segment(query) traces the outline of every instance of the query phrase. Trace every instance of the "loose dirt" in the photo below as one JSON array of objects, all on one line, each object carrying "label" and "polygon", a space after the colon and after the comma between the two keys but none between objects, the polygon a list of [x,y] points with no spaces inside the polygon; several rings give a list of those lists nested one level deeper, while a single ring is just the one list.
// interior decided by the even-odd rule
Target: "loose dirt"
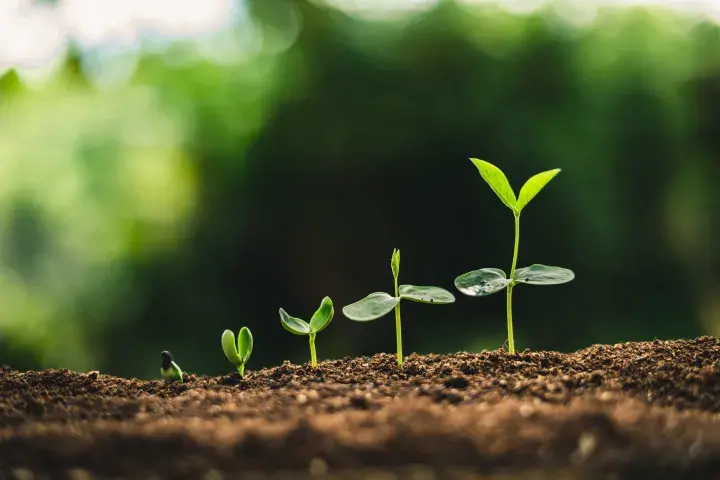
[{"label": "loose dirt", "polygon": [[321,362],[318,369],[286,363],[278,367],[218,377],[187,374],[185,384],[117,378],[95,372],[81,373],[65,370],[20,372],[7,367],[0,369],[0,478],[175,478],[179,479],[260,478],[536,478],[720,478],[720,341],[709,336],[692,340],[658,341],[595,346],[570,354],[528,351],[512,355],[499,351],[445,355],[409,355],[402,371],[397,368],[393,354]]}]

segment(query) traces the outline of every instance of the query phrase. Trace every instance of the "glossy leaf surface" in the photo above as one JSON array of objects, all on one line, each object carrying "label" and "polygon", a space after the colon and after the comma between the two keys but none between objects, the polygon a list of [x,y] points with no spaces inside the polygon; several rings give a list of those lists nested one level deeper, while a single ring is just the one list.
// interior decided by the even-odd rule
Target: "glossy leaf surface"
[{"label": "glossy leaf surface", "polygon": [[550,285],[566,283],[572,281],[575,277],[574,272],[565,268],[553,266],[548,266],[540,264],[535,264],[528,267],[520,268],[515,271],[515,281],[521,283],[540,285]]},{"label": "glossy leaf surface", "polygon": [[246,363],[250,356],[252,352],[253,346],[253,339],[252,335],[250,331],[247,327],[242,327],[239,333],[238,338],[238,354],[241,359],[243,363]]},{"label": "glossy leaf surface", "polygon": [[390,312],[398,303],[401,299],[382,292],[376,292],[371,294],[359,301],[344,307],[343,312],[345,316],[352,320],[364,322],[374,320],[383,316]]},{"label": "glossy leaf surface", "polygon": [[471,160],[478,169],[482,177],[501,200],[507,207],[514,211],[516,210],[516,206],[517,200],[508,180],[503,172],[497,167],[487,161],[471,158]]},{"label": "glossy leaf surface", "polygon": [[312,333],[318,333],[327,327],[333,319],[334,313],[334,309],[332,301],[329,297],[325,297],[322,301],[320,306],[311,319],[310,324],[310,329]]},{"label": "glossy leaf surface", "polygon": [[289,315],[287,313],[284,309],[280,308],[279,311],[281,322],[284,328],[290,332],[297,335],[306,335],[311,333],[311,329],[309,324],[303,320]]},{"label": "glossy leaf surface", "polygon": [[528,179],[520,191],[517,202],[517,210],[520,211],[561,171],[559,168],[539,173]]},{"label": "glossy leaf surface", "polygon": [[401,285],[399,289],[400,298],[423,303],[438,304],[446,304],[455,302],[455,297],[448,291],[439,287],[427,286]]},{"label": "glossy leaf surface", "polygon": [[465,273],[456,278],[454,283],[457,289],[462,293],[469,296],[484,296],[492,294],[502,290],[510,283],[502,270],[493,268],[486,268]]},{"label": "glossy leaf surface", "polygon": [[225,355],[229,362],[236,366],[240,366],[243,362],[237,351],[237,348],[235,342],[235,337],[234,333],[230,330],[225,330],[222,335],[221,342],[223,351]]}]

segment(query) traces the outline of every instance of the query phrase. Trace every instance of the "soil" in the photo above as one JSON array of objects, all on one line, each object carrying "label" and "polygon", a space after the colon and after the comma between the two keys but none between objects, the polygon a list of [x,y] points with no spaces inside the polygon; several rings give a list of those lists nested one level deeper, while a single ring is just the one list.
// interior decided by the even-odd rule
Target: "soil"
[{"label": "soil", "polygon": [[571,354],[526,351],[512,355],[499,351],[445,355],[410,355],[400,371],[392,354],[324,361],[316,368],[286,363],[278,367],[218,377],[187,374],[185,384],[117,378],[96,372],[84,373],[62,370],[21,372],[5,367],[0,370],[0,478],[134,478],[218,479],[223,478],[492,478],[720,478],[720,340],[703,336],[694,340],[658,341],[594,346]]}]

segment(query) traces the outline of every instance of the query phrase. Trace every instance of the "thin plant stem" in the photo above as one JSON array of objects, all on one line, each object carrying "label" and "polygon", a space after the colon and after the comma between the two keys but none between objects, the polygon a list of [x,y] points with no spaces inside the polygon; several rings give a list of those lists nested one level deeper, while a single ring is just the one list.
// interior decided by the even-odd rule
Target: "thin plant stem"
[{"label": "thin plant stem", "polygon": [[242,377],[244,376],[245,364],[243,363],[237,367],[239,375]]},{"label": "thin plant stem", "polygon": [[515,236],[513,258],[510,273],[510,282],[507,288],[507,316],[508,338],[508,345],[509,353],[514,354],[515,350],[512,314],[512,293],[515,282],[514,277],[518,257],[520,228],[520,212],[514,212],[515,226]]},{"label": "thin plant stem", "polygon": [[311,357],[311,364],[313,368],[317,368],[317,359],[315,345],[315,338],[316,334],[312,333],[310,334],[309,335],[309,342]]},{"label": "thin plant stem", "polygon": [[[400,302],[398,302],[395,307],[396,336],[397,350],[397,359],[398,367],[402,368],[403,363],[402,346],[402,332],[401,321]],[[399,298],[398,280],[397,276],[394,276],[394,289],[395,297]]]}]

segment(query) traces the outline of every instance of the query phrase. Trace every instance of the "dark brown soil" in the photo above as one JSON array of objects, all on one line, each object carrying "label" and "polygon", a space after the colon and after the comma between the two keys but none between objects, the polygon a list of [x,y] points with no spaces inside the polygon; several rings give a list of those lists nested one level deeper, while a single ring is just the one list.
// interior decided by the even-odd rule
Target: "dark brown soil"
[{"label": "dark brown soil", "polygon": [[572,354],[527,351],[513,356],[499,351],[445,355],[410,355],[402,372],[397,369],[392,354],[322,362],[318,369],[290,364],[248,373],[242,381],[236,374],[214,378],[189,374],[184,384],[120,379],[93,372],[88,374],[62,370],[24,373],[7,368],[0,369],[0,478],[225,478],[229,474],[251,478],[302,478],[326,474],[325,478],[585,478],[720,478],[720,340],[704,336],[698,339],[594,346]]}]

